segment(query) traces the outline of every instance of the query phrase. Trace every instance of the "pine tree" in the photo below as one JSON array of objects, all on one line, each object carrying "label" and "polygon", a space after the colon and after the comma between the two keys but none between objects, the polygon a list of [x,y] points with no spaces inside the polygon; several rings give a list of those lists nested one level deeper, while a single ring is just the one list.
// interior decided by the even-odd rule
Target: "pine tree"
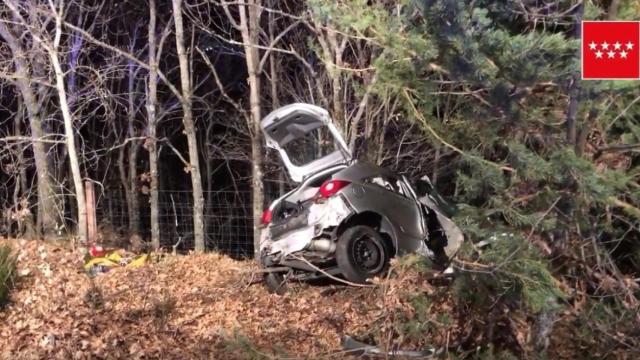
[{"label": "pine tree", "polygon": [[[481,269],[465,267],[458,287],[460,300],[485,311],[490,322],[497,306],[517,307],[540,315],[538,319],[552,319],[564,295],[557,286],[565,272],[582,272],[584,276],[615,274],[619,282],[631,281],[640,274],[640,252],[635,229],[639,221],[637,169],[633,167],[640,131],[637,125],[639,97],[635,84],[627,82],[585,82],[579,80],[579,29],[581,19],[603,19],[609,10],[593,3],[577,4],[573,1],[558,1],[548,5],[533,1],[501,1],[425,0],[394,3],[350,1],[337,3],[313,2],[314,14],[355,39],[365,39],[375,56],[371,62],[378,80],[374,90],[375,100],[392,99],[402,102],[402,118],[421,127],[424,141],[437,148],[445,150],[451,160],[448,172],[440,175],[438,188],[458,203],[457,223],[462,225],[470,241],[461,255],[467,264],[477,264]],[[617,297],[610,288],[607,294],[626,307],[638,306],[633,291],[627,290]],[[633,19],[639,15],[631,2],[621,2],[617,18]],[[544,253],[565,259],[554,273]],[[608,246],[605,239],[618,239],[626,254]],[[480,250],[471,244],[480,240],[491,245]],[[586,259],[583,265],[570,259]]]}]

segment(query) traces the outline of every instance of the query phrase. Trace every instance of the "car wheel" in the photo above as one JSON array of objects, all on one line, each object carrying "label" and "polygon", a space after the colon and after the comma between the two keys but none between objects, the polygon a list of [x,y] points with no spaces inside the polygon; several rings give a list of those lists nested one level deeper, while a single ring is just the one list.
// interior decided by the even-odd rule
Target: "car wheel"
[{"label": "car wheel", "polygon": [[282,295],[287,292],[286,280],[283,272],[270,272],[265,274],[264,278],[264,282],[267,288],[270,293],[274,293],[278,295]]},{"label": "car wheel", "polygon": [[386,245],[382,236],[380,233],[368,226],[358,225],[345,230],[338,240],[336,251],[336,259],[338,266],[346,280],[356,283],[366,283],[367,279],[384,274],[388,270],[390,258],[390,251]]}]

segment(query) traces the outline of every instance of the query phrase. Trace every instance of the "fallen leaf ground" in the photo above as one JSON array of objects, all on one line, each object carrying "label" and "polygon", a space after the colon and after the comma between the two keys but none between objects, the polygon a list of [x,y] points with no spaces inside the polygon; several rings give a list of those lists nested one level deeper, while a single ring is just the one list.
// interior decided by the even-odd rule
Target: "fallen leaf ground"
[{"label": "fallen leaf ground", "polygon": [[[253,272],[258,267],[251,261],[236,261],[218,254],[167,256],[162,260],[136,269],[120,268],[90,279],[82,270],[83,257],[80,252],[38,241],[10,240],[18,253],[18,271],[20,275],[9,305],[0,312],[0,359],[56,358],[60,359],[113,358],[209,359],[220,358],[230,359],[291,357],[296,358],[343,358],[339,339],[345,334],[368,337],[386,346],[427,346],[409,336],[397,336],[399,326],[410,324],[412,319],[432,313],[434,321],[431,328],[406,329],[407,333],[417,331],[434,342],[443,342],[455,336],[455,327],[439,323],[444,321],[439,315],[450,310],[448,295],[438,295],[438,291],[415,273],[398,273],[393,279],[370,288],[347,287],[336,284],[293,284],[285,296],[270,295]],[[412,299],[423,294],[434,295],[437,301],[426,303],[419,314]]]}]

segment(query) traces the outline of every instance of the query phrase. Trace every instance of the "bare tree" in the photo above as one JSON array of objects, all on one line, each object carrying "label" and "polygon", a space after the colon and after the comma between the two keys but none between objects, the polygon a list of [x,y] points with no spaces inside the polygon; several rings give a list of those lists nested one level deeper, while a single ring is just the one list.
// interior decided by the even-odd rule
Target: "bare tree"
[{"label": "bare tree", "polygon": [[52,3],[50,3],[51,10],[55,17],[55,31],[53,43],[40,39],[42,45],[48,53],[55,73],[56,84],[56,88],[58,95],[60,108],[63,116],[67,149],[72,173],[78,212],[77,233],[79,239],[81,243],[87,243],[87,213],[84,189],[75,139],[73,120],[68,104],[65,88],[65,80],[58,52],[62,34],[62,11],[64,7],[64,1],[60,1],[58,11]]},{"label": "bare tree", "polygon": [[[32,190],[28,183],[27,170],[30,165],[30,159],[25,153],[25,149],[31,145],[31,138],[22,135],[22,127],[24,120],[24,108],[20,97],[17,97],[15,102],[16,110],[9,118],[13,117],[13,126],[7,122],[6,129],[0,129],[0,133],[9,135],[1,138],[0,157],[3,161],[0,166],[0,174],[3,181],[0,181],[0,191],[4,195],[0,200],[0,206],[2,206],[2,223],[0,223],[0,230],[10,236],[25,236],[30,239],[36,236],[34,223],[29,204],[28,199]],[[11,189],[10,183],[13,183],[13,190],[11,196],[12,204],[9,200]],[[0,72],[2,77],[10,71]],[[2,110],[9,110],[9,107],[1,106]],[[8,179],[4,176],[8,174]]]},{"label": "bare tree", "polygon": [[[135,119],[138,109],[136,102],[138,100],[137,93],[137,74],[141,68],[130,58],[127,62],[127,121],[126,140],[129,146],[120,148],[119,165],[121,180],[125,193],[129,218],[129,236],[138,235],[140,231],[140,212],[137,165],[138,155],[142,143],[137,133],[137,128]],[[138,35],[138,24],[136,24],[131,37],[129,47],[129,53],[134,54]],[[125,168],[124,159],[124,153],[128,149],[127,163]]]},{"label": "bare tree", "polygon": [[339,128],[346,132],[347,126],[345,122],[343,98],[342,77],[341,69],[344,68],[344,61],[343,56],[348,43],[348,37],[314,18],[312,18],[312,23],[314,27],[316,38],[322,50],[321,57],[324,63],[326,70],[326,74],[330,80],[332,91],[332,101],[333,109],[332,116]]},{"label": "bare tree", "polygon": [[[258,215],[262,212],[264,203],[263,165],[264,159],[262,135],[260,127],[262,102],[261,93],[261,78],[266,62],[270,59],[270,74],[274,75],[277,68],[275,60],[270,57],[275,53],[281,53],[291,55],[310,67],[308,63],[296,52],[290,49],[276,47],[286,34],[297,27],[301,22],[297,16],[290,16],[285,12],[273,9],[268,9],[270,14],[268,32],[265,37],[269,40],[267,44],[261,44],[260,37],[266,33],[260,24],[261,15],[265,9],[261,0],[241,0],[233,3],[224,1],[221,5],[231,26],[240,33],[241,42],[230,39],[224,39],[227,43],[243,46],[248,75],[247,80],[249,87],[249,114],[247,120],[247,124],[251,145],[251,176],[254,248],[258,250],[260,239],[260,219]],[[276,32],[273,12],[294,20],[284,28]],[[272,104],[275,106],[279,104],[279,97],[273,93],[279,88],[276,79],[272,77]],[[237,5],[237,18],[232,12],[231,4]],[[263,50],[262,55],[259,50]],[[206,30],[206,26],[202,26]]]},{"label": "bare tree", "polygon": [[[258,230],[260,225],[260,218],[256,215],[261,213],[264,205],[264,190],[262,168],[263,159],[262,140],[260,125],[261,117],[260,90],[260,59],[258,50],[259,40],[259,22],[261,11],[261,0],[242,0],[239,7],[240,19],[239,26],[243,41],[248,72],[248,80],[250,91],[250,108],[251,120],[250,124],[252,159],[252,201],[254,237],[254,249],[259,249],[260,235]],[[255,251],[257,257],[259,253]]]},{"label": "bare tree", "polygon": [[157,20],[155,0],[150,0],[149,5],[149,9],[150,19],[148,27],[148,55],[149,69],[148,82],[147,105],[147,139],[145,142],[145,147],[149,153],[150,181],[150,208],[151,242],[154,249],[158,249],[160,245],[159,210],[158,175],[158,157],[156,136],[157,128],[156,110],[157,106],[158,65],[156,39],[156,24]]},{"label": "bare tree", "polygon": [[181,95],[180,99],[183,112],[183,124],[188,143],[189,155],[189,171],[191,176],[194,206],[193,213],[195,251],[205,251],[204,228],[204,201],[199,162],[198,150],[195,125],[192,108],[192,91],[189,67],[187,55],[185,49],[185,40],[182,13],[182,0],[172,0],[175,29],[176,46],[180,69],[181,87]]},{"label": "bare tree", "polygon": [[[39,230],[44,238],[48,238],[54,235],[56,230],[62,223],[61,213],[56,200],[56,188],[55,183],[47,156],[48,146],[44,140],[48,135],[43,128],[42,123],[41,104],[38,91],[33,87],[37,82],[30,70],[34,67],[29,65],[29,60],[35,57],[29,55],[19,35],[15,35],[15,30],[8,28],[8,22],[0,22],[0,35],[8,45],[12,53],[12,59],[15,69],[13,79],[22,97],[22,101],[26,110],[32,139],[31,144],[37,175],[38,214],[37,219],[39,226]],[[14,6],[11,10],[14,16],[19,16]],[[24,27],[16,25],[20,32],[24,31]]]}]

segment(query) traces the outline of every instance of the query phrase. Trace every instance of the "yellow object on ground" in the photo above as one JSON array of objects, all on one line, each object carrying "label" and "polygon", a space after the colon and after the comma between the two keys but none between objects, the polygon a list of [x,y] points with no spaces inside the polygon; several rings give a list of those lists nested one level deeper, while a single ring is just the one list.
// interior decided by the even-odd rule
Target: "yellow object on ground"
[{"label": "yellow object on ground", "polygon": [[139,267],[143,265],[147,262],[149,258],[149,254],[143,254],[137,256],[130,261],[126,266],[127,267],[133,267],[131,268]]},{"label": "yellow object on ground", "polygon": [[84,266],[85,270],[89,270],[94,267],[97,266],[107,267],[108,268],[120,266],[119,262],[114,261],[106,257],[98,257],[88,260],[90,261],[85,262]]},{"label": "yellow object on ground", "polygon": [[119,251],[113,251],[101,257],[95,257],[85,262],[84,266],[85,270],[94,274],[107,271],[116,267],[127,267],[136,268],[145,264],[149,259],[149,254],[144,254],[138,255],[132,258],[126,258],[121,255]]}]

